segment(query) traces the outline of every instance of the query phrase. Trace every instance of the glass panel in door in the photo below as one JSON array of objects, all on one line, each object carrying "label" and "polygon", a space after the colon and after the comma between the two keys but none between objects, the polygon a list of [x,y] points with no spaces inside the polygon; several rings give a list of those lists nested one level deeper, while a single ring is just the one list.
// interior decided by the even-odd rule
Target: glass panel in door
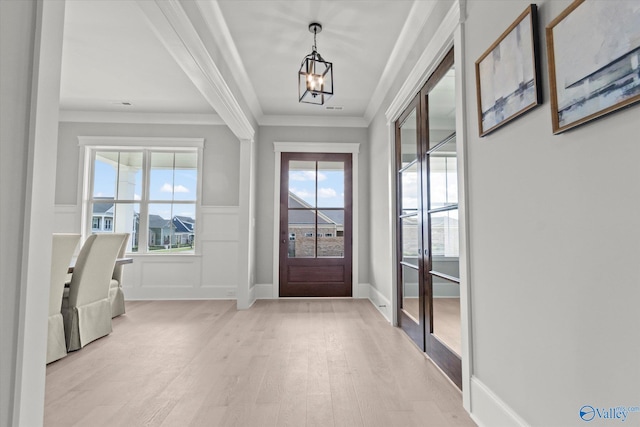
[{"label": "glass panel in door", "polygon": [[429,252],[427,282],[429,287],[426,308],[429,324],[426,333],[426,345],[427,351],[437,364],[441,366],[456,384],[460,383],[461,327],[460,312],[458,206],[457,156],[455,128],[455,70],[452,63],[441,72],[438,80],[433,82],[425,95],[427,100],[428,112],[428,149],[426,158],[427,174],[428,226],[426,232]]},{"label": "glass panel in door", "polygon": [[410,106],[396,123],[396,154],[397,188],[398,264],[397,268],[398,276],[398,324],[414,341],[420,348],[424,350],[424,287],[421,270],[423,264],[422,257],[422,231],[421,210],[422,205],[421,194],[421,172],[418,113],[419,99],[417,96]]}]

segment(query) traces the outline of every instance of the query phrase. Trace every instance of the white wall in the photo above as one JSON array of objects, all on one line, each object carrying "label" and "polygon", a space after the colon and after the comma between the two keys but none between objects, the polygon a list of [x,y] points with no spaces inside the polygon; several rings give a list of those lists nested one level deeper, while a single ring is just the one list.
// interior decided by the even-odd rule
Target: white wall
[{"label": "white wall", "polygon": [[274,142],[298,142],[302,144],[306,142],[337,143],[360,143],[359,164],[359,217],[354,219],[354,227],[359,227],[359,282],[364,284],[368,283],[369,271],[369,237],[368,233],[369,213],[366,208],[369,204],[368,166],[366,160],[368,156],[367,137],[367,128],[348,128],[264,126],[260,128],[260,136],[257,147],[257,165],[256,210],[258,214],[256,221],[256,283],[262,285],[273,285],[273,258],[274,192],[275,163]]},{"label": "white wall", "polygon": [[27,179],[26,168],[29,138],[29,118],[34,36],[36,24],[35,2],[1,1],[0,6],[0,89],[2,95],[0,99],[0,232],[4,242],[13,242],[9,245],[5,244],[0,246],[0,339],[2,346],[0,353],[0,425],[5,426],[11,425],[13,414],[15,375],[17,369],[16,360],[18,349],[19,300],[21,288],[22,276],[21,265],[22,259],[25,207],[25,196]]},{"label": "white wall", "polygon": [[[558,136],[552,136],[545,40],[541,33],[544,105],[484,138],[477,137],[477,116],[474,96],[467,106],[468,128],[469,227],[470,235],[474,376],[530,425],[545,426],[584,425],[578,414],[582,405],[605,407],[624,405],[640,406],[640,343],[638,339],[640,288],[640,271],[636,257],[640,252],[640,169],[637,165],[640,152],[637,136],[640,132],[640,106],[636,106]],[[475,90],[473,63],[526,7],[529,1],[498,1],[468,2],[468,20],[466,26],[466,83],[470,90]],[[538,1],[541,30],[572,2]],[[640,414],[630,415],[627,424],[640,425]]]},{"label": "white wall", "polygon": [[124,292],[127,299],[235,298],[238,284],[239,206],[239,178],[240,142],[226,126],[72,123],[62,122],[59,127],[58,168],[56,191],[56,232],[80,232],[81,220],[81,170],[83,147],[78,147],[78,136],[182,137],[204,137],[202,183],[202,207],[197,218],[198,254],[194,256],[133,255],[134,263],[125,267],[123,281]]}]

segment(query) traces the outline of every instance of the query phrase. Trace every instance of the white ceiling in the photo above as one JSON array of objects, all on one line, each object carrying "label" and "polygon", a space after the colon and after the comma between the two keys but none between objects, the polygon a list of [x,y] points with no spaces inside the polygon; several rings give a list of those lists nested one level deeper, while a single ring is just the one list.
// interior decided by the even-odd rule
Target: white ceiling
[{"label": "white ceiling", "polygon": [[[398,64],[409,51],[420,29],[413,14],[429,9],[433,0],[354,0],[198,0],[172,0],[173,4],[183,7],[218,68],[227,72],[224,77],[233,76],[234,95],[250,106],[258,122],[274,117],[320,116],[364,119],[378,101],[371,95],[385,90]],[[64,35],[61,92],[61,111],[202,114],[214,113],[213,108],[157,36],[152,22],[138,3],[152,0],[67,0]],[[298,104],[297,72],[304,56],[311,52],[313,36],[307,29],[309,22],[321,22],[324,30],[317,36],[317,48],[324,58],[334,64],[335,95],[324,106]],[[326,106],[343,108],[327,111]]]},{"label": "white ceiling", "polygon": [[[87,0],[67,0],[65,11],[61,88],[61,109],[83,111],[117,111],[159,113],[214,113],[212,109],[151,30],[136,2],[131,0],[111,0],[107,1]],[[124,106],[121,102],[130,102],[132,106]]]}]

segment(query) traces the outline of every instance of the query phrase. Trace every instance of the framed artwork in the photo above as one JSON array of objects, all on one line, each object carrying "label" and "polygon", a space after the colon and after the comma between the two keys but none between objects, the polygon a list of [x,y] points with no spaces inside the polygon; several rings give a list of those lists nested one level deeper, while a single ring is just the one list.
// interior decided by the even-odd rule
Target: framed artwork
[{"label": "framed artwork", "polygon": [[475,63],[478,112],[479,133],[481,137],[486,135],[519,116],[541,104],[542,100],[539,70],[537,5],[531,4],[489,48]]},{"label": "framed artwork", "polygon": [[546,31],[553,133],[557,134],[640,101],[640,1],[608,1],[576,0],[546,27]]}]

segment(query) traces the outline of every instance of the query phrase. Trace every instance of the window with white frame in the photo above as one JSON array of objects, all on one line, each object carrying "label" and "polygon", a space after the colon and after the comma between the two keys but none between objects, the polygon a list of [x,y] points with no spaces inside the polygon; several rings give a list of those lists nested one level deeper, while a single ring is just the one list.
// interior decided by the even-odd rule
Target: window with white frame
[{"label": "window with white frame", "polygon": [[89,147],[89,189],[87,220],[93,232],[126,232],[131,234],[128,252],[158,254],[195,253],[196,213],[198,209],[199,153],[198,148],[138,147]]}]

